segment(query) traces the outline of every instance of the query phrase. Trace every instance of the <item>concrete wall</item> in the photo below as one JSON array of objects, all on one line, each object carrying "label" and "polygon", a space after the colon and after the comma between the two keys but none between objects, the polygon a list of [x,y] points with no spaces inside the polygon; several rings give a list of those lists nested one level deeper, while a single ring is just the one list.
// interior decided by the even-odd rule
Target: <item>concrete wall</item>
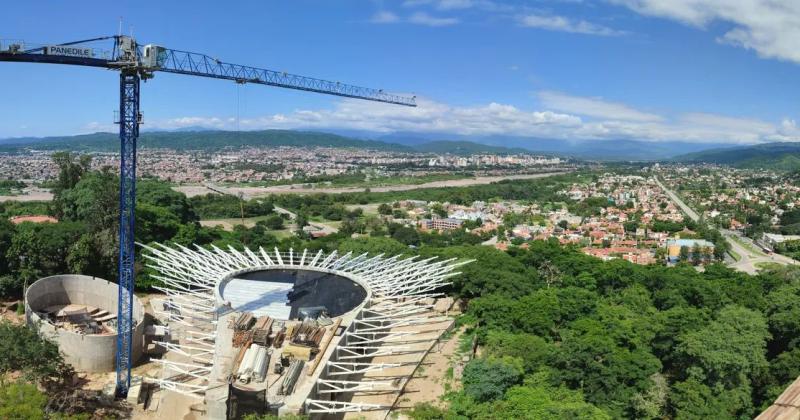
[{"label": "concrete wall", "polygon": [[[103,279],[89,276],[67,274],[43,278],[30,285],[25,294],[25,305],[26,319],[29,327],[37,329],[39,333],[57,343],[66,361],[79,371],[90,372],[106,372],[115,370],[115,356],[117,340],[117,334],[105,335],[86,335],[59,329],[47,321],[41,319],[36,312],[53,305],[81,304],[98,307],[113,314],[117,314],[118,285]],[[135,326],[132,343],[133,363],[141,357],[143,342],[144,318],[144,309],[138,298],[134,295],[133,312]]]}]

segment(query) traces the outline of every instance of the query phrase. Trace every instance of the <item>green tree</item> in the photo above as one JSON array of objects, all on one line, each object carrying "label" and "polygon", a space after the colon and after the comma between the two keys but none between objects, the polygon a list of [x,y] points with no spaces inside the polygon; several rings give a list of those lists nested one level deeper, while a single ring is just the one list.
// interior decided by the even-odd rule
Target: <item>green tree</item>
[{"label": "green tree", "polygon": [[60,196],[63,218],[67,220],[85,223],[90,230],[94,232],[108,229],[117,230],[119,211],[119,183],[117,175],[109,171],[87,172],[73,188],[64,190]]},{"label": "green tree", "polygon": [[688,261],[689,259],[690,251],[688,246],[681,246],[679,251],[679,255],[680,261]]},{"label": "green tree", "polygon": [[377,210],[379,214],[384,215],[391,215],[393,210],[391,206],[387,203],[382,203],[378,206]]},{"label": "green tree", "polygon": [[401,226],[396,228],[392,234],[392,238],[397,241],[404,244],[409,245],[418,245],[420,242],[420,238],[418,233],[416,229],[409,227]]},{"label": "green tree", "polygon": [[47,396],[37,389],[35,385],[22,382],[10,382],[8,383],[0,381],[0,418],[11,420],[40,420],[46,418],[44,409],[47,403]]},{"label": "green tree", "polygon": [[417,403],[411,410],[403,412],[411,419],[416,420],[439,420],[444,419],[447,414],[447,410],[439,408],[428,402]]},{"label": "green tree", "polygon": [[769,329],[773,336],[774,340],[774,346],[780,351],[797,347],[800,337],[800,283],[794,282],[790,284],[784,285],[769,293],[766,300],[768,303],[765,313],[768,318]]},{"label": "green tree", "polygon": [[693,248],[692,247],[691,255],[691,259],[693,264],[695,265],[699,265],[702,263],[703,255],[702,247],[697,243],[696,242]]},{"label": "green tree", "polygon": [[159,242],[166,242],[173,238],[179,231],[181,224],[180,218],[172,211],[168,208],[162,207],[147,203],[137,203],[135,215],[135,236],[137,241],[142,243]]},{"label": "green tree", "polygon": [[172,189],[169,183],[152,179],[145,179],[137,181],[137,207],[142,204],[147,204],[158,207],[165,208],[172,215],[178,218],[179,222],[183,224],[197,221],[199,219],[186,195]]},{"label": "green tree", "polygon": [[435,203],[430,206],[430,211],[434,214],[442,218],[446,218],[448,215],[447,211],[446,211],[441,203]]},{"label": "green tree", "polygon": [[509,357],[516,358],[522,361],[525,372],[532,372],[548,362],[551,357],[553,351],[557,351],[546,340],[536,335],[525,333],[512,333],[502,329],[490,329],[487,335],[485,349],[487,355],[497,358]]},{"label": "green tree", "polygon": [[6,274],[10,273],[7,257],[7,252],[11,245],[16,229],[14,225],[5,218],[0,218],[0,275]]},{"label": "green tree", "polygon": [[72,248],[86,231],[85,226],[79,223],[69,222],[61,222],[59,223],[46,223],[40,224],[24,223],[18,226],[18,232],[14,237],[7,253],[7,257],[10,269],[19,276],[31,281],[47,275],[61,274],[68,271],[68,256]]},{"label": "green tree", "polygon": [[77,242],[71,246],[67,255],[66,260],[68,268],[68,272],[77,273],[99,277],[112,280],[116,278],[117,274],[118,242],[117,236],[109,230],[105,230],[94,234],[88,233],[81,235]]},{"label": "green tree", "polygon": [[75,155],[70,152],[55,152],[50,156],[53,161],[58,167],[58,177],[53,187],[53,193],[57,200],[61,192],[67,190],[72,189],[80,180],[84,173],[88,172],[91,166],[92,158],[90,155]]},{"label": "green tree", "polygon": [[359,237],[361,238],[347,239],[341,241],[338,248],[340,253],[344,254],[351,251],[354,255],[359,255],[365,253],[372,255],[383,254],[387,256],[400,255],[409,253],[408,246],[391,238],[381,237]]},{"label": "green tree", "polygon": [[2,375],[15,371],[21,371],[25,379],[36,381],[43,381],[47,383],[57,383],[70,380],[73,373],[72,368],[64,362],[57,345],[40,337],[37,332],[23,325],[16,325],[6,321],[0,321],[0,371]]},{"label": "green tree", "polygon": [[283,229],[284,225],[284,221],[281,216],[276,214],[277,215],[272,215],[265,219],[265,224],[269,229],[274,230],[279,230]]},{"label": "green tree", "polygon": [[505,398],[493,407],[496,418],[536,420],[541,419],[568,419],[591,420],[610,420],[611,416],[602,410],[585,401],[581,392],[563,387],[552,387],[548,375],[542,371],[524,380],[524,385],[511,387],[505,394]]},{"label": "green tree", "polygon": [[484,402],[494,400],[502,397],[506,390],[512,386],[519,383],[522,378],[522,374],[519,368],[499,359],[488,359],[481,358],[473,360],[465,366],[463,377],[464,393],[479,402]]},{"label": "green tree", "polygon": [[[735,305],[730,305],[721,309],[714,320],[704,327],[687,333],[680,338],[676,351],[689,377],[703,380],[708,386],[721,386],[728,389],[734,388],[747,381],[746,377],[767,367],[765,352],[769,335],[766,318],[758,312]],[[690,369],[694,365],[702,370]]]}]

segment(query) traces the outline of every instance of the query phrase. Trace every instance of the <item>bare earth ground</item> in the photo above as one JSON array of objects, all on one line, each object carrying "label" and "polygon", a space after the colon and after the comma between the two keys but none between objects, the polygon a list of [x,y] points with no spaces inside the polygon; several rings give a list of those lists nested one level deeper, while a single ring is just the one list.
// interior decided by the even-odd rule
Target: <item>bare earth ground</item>
[{"label": "bare earth ground", "polygon": [[444,405],[441,399],[443,395],[456,387],[458,382],[453,377],[452,371],[462,358],[459,352],[460,340],[465,330],[465,326],[456,330],[449,338],[435,345],[422,361],[421,365],[406,385],[404,391],[399,397],[389,417],[401,419],[405,417],[402,412],[411,409],[417,404],[427,402],[440,407]]},{"label": "bare earth ground", "polygon": [[[366,187],[342,187],[338,188],[332,187],[305,188],[305,184],[286,185],[263,187],[224,187],[213,186],[215,190],[221,190],[233,195],[243,194],[244,198],[251,198],[263,196],[270,194],[284,194],[288,193],[295,194],[324,193],[332,194],[354,192],[363,192]],[[453,180],[437,181],[420,184],[385,186],[381,187],[369,187],[370,191],[375,192],[403,191],[426,188],[455,187],[488,184],[497,181],[513,179],[532,179],[550,176],[564,172],[549,172],[549,173],[495,176],[486,176]],[[180,186],[172,188],[185,194],[189,197],[207,194],[215,191],[203,186]]]},{"label": "bare earth ground", "polygon": [[13,201],[51,201],[53,198],[53,194],[49,190],[33,187],[29,188],[26,188],[23,190],[23,194],[18,195],[6,196],[0,196],[0,202]]}]

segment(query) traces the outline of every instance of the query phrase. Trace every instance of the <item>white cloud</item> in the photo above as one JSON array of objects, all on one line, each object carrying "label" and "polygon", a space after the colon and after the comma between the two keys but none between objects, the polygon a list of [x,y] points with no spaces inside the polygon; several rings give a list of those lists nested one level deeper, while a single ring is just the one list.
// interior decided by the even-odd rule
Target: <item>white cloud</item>
[{"label": "white cloud", "polygon": [[725,22],[734,26],[718,38],[721,42],[727,43],[756,51],[762,57],[786,60],[800,63],[800,49],[797,42],[800,37],[800,1],[794,0],[607,0],[613,3],[623,5],[641,14],[675,20],[689,25],[703,28],[715,21]]},{"label": "white cloud", "polygon": [[640,111],[623,104],[604,100],[601,98],[595,98],[575,96],[553,91],[543,91],[538,93],[538,98],[545,107],[560,111],[581,115],[606,119],[647,122],[658,121],[662,120],[662,117],[651,113]]},{"label": "white cloud", "polygon": [[440,0],[437,5],[437,8],[441,10],[446,10],[465,9],[473,7],[475,2],[472,0]]},{"label": "white cloud", "polygon": [[454,25],[460,22],[459,18],[449,17],[436,17],[424,12],[417,12],[412,14],[406,18],[401,17],[394,13],[389,11],[379,11],[372,16],[369,20],[370,23],[379,24],[389,24],[403,22],[434,27],[440,27]]},{"label": "white cloud", "polygon": [[547,30],[573,33],[606,36],[616,36],[623,35],[624,31],[619,31],[600,25],[591,23],[584,20],[574,20],[561,16],[548,15],[528,14],[519,17],[519,21],[522,26]]},{"label": "white cloud", "polygon": [[[331,109],[302,110],[242,119],[239,126],[244,130],[269,129],[334,129],[361,130],[380,133],[411,132],[448,135],[483,136],[500,135],[571,140],[604,139],[608,140],[623,139],[654,141],[676,140],[694,142],[755,143],[769,141],[800,141],[800,131],[792,119],[786,119],[777,125],[760,120],[704,113],[689,113],[670,118],[640,111],[623,104],[592,98],[585,98],[554,92],[543,92],[543,110],[525,110],[511,105],[496,103],[462,107],[452,106],[424,98],[417,98],[418,107],[410,108],[352,99],[339,100]],[[186,117],[150,122],[147,127],[166,129],[198,126],[217,129],[236,129],[236,118],[204,117]]]},{"label": "white cloud", "polygon": [[92,121],[82,127],[81,133],[109,132],[117,132],[119,129],[117,125],[109,123],[103,123]]},{"label": "white cloud", "polygon": [[387,11],[380,11],[374,14],[370,20],[371,23],[383,24],[390,23],[395,23],[399,21],[399,17],[395,14],[391,12]]},{"label": "white cloud", "polygon": [[428,14],[424,12],[416,12],[409,17],[408,21],[411,23],[429,26],[433,27],[450,26],[459,23],[459,19],[450,17],[435,17]]},{"label": "white cloud", "polygon": [[405,0],[401,5],[405,7],[411,7],[430,6],[438,10],[460,10],[474,8],[497,11],[504,10],[509,10],[513,7],[509,5],[504,5],[488,0]]}]

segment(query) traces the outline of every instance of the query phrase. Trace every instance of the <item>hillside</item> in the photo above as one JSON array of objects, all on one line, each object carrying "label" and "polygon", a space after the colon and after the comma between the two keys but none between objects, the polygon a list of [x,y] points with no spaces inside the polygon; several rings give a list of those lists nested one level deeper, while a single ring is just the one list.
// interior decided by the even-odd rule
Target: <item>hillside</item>
[{"label": "hillside", "polygon": [[[352,148],[405,152],[418,152],[438,154],[448,153],[466,155],[480,153],[504,154],[533,153],[602,161],[657,160],[702,156],[706,151],[723,152],[734,150],[717,143],[653,142],[630,140],[590,140],[574,141],[513,137],[481,137],[455,136],[448,140],[432,140],[436,135],[398,133],[390,136],[380,136],[373,132],[370,138],[367,133],[343,132],[337,134],[311,131],[277,130],[243,131],[213,131],[197,129],[186,129],[177,131],[146,131],[141,134],[138,145],[142,148],[167,148],[179,150],[214,150],[243,147],[316,146]],[[23,152],[30,149],[43,150],[70,150],[88,152],[108,152],[117,151],[119,147],[117,133],[94,133],[73,136],[13,138],[0,140],[0,152]],[[790,161],[785,166],[800,166],[800,162]]]},{"label": "hillside", "polygon": [[[282,130],[264,130],[239,132],[225,131],[209,131],[143,132],[139,139],[139,147],[144,148],[168,148],[180,150],[213,150],[251,146],[320,146],[402,151],[414,151],[410,147],[397,144],[377,141],[355,139],[328,133]],[[27,149],[48,150],[58,150],[65,149],[81,151],[115,151],[119,149],[117,134],[110,133],[94,133],[85,135],[40,138],[8,139],[0,141],[0,152],[13,152]]]},{"label": "hillside", "polygon": [[[433,141],[410,145],[356,138],[344,135],[307,131],[271,130],[236,132],[226,131],[180,130],[167,132],[163,131],[143,132],[139,139],[139,147],[144,148],[168,148],[180,150],[213,150],[251,146],[273,147],[284,146],[322,146],[408,152],[416,151],[426,153],[441,154],[445,153],[469,155],[478,153],[511,154],[532,152],[523,148],[511,148],[465,141]],[[118,150],[118,136],[114,133],[95,133],[83,135],[36,138],[16,138],[0,140],[0,152],[18,152],[26,149],[49,150],[58,150],[65,149],[81,151],[96,151],[105,152]]]},{"label": "hillside", "polygon": [[418,151],[428,153],[442,154],[447,153],[465,155],[486,153],[489,154],[516,154],[525,153],[530,154],[532,151],[521,148],[510,148],[506,147],[489,145],[466,141],[432,141],[424,143],[411,146]]},{"label": "hillside", "polygon": [[716,149],[687,154],[676,157],[672,159],[679,162],[696,163],[710,163],[723,164],[741,168],[762,168],[791,171],[800,169],[800,143],[769,143],[759,145],[738,147],[727,149]]},{"label": "hillside", "polygon": [[[450,134],[447,138],[452,141],[463,141],[476,144],[524,150],[534,153],[555,155],[605,161],[648,161],[669,159],[681,155],[711,149],[721,149],[730,147],[724,143],[710,142],[660,141],[623,140],[568,140],[512,136],[471,136]],[[414,133],[400,132],[382,136],[378,133],[357,132],[340,132],[351,137],[377,139],[382,141],[406,145],[417,148],[427,143],[436,143],[430,140],[442,137],[439,133]]]}]

